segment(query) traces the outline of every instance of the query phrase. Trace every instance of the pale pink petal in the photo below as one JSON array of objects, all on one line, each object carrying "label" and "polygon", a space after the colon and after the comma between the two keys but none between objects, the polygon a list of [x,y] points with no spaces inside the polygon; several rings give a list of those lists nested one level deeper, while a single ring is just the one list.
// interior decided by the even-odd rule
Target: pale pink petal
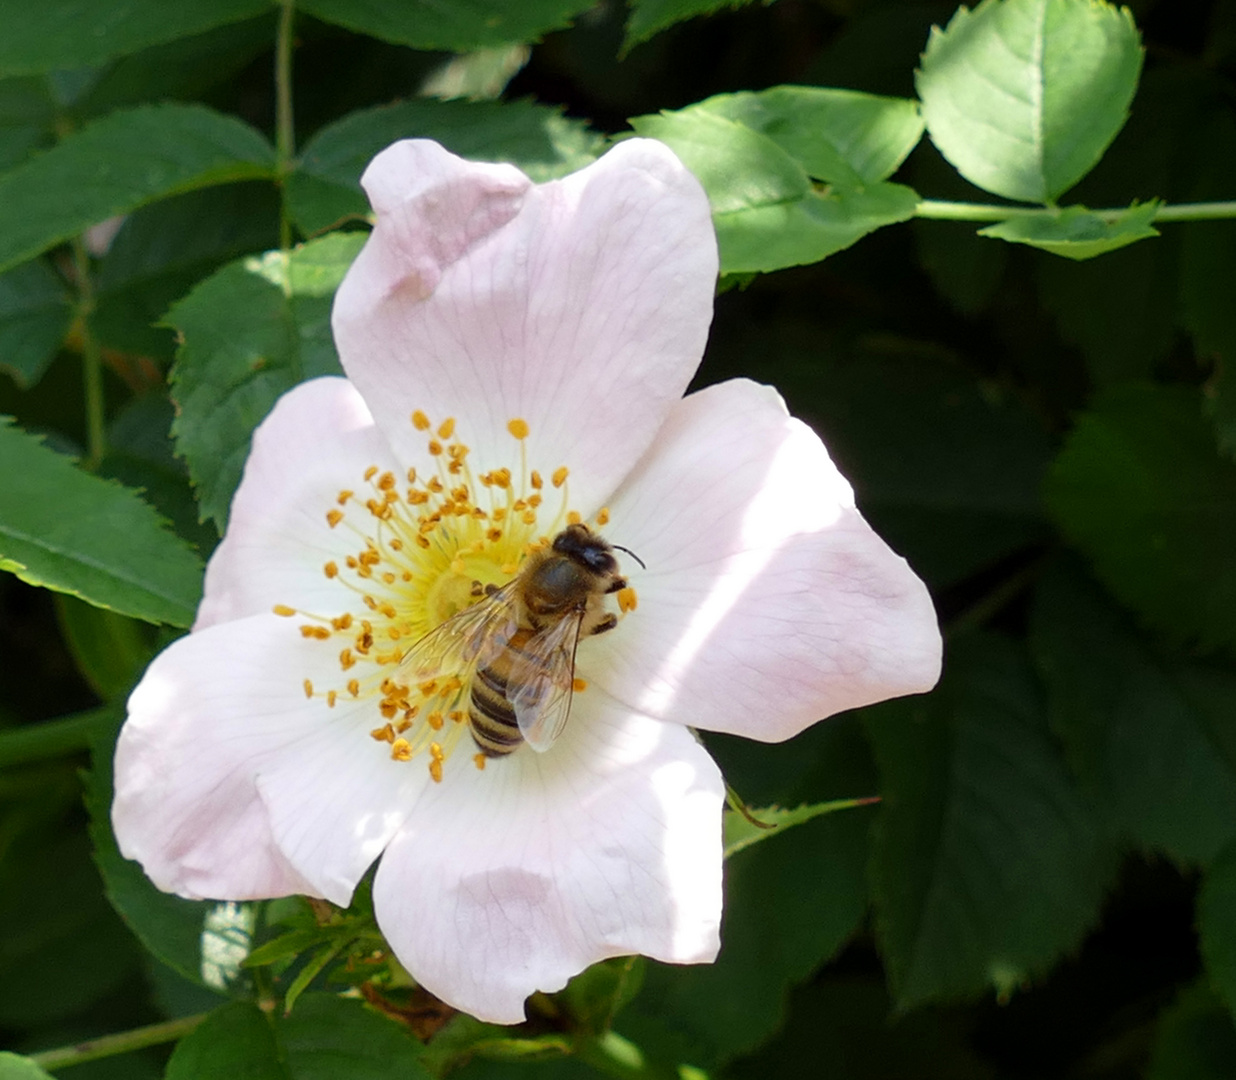
[{"label": "pale pink petal", "polygon": [[336,295],[332,324],[343,364],[401,457],[421,449],[423,437],[408,423],[411,410],[421,409],[435,424],[449,416],[458,419],[457,437],[474,449],[470,461],[482,470],[518,464],[517,449],[505,425],[516,416],[529,423],[528,464],[545,472],[568,465],[574,506],[588,514],[617,483],[648,444],[698,366],[711,318],[717,259],[708,203],[698,183],[665,146],[653,141],[635,139],[619,144],[596,163],[564,179],[535,187],[513,167],[466,163],[430,141],[399,142],[377,156],[362,179],[377,211],[377,226]]},{"label": "pale pink petal", "polygon": [[822,717],[884,699],[928,690],[938,680],[942,641],[926,587],[854,509],[852,493],[814,432],[788,414],[775,390],[737,379],[690,395],[679,404],[652,449],[612,499],[608,539],[631,548],[647,565],[647,572],[623,559],[639,599],[639,608],[610,633],[580,645],[579,668],[620,700],[648,715],[703,729],[730,732],[766,741],[787,739]]},{"label": "pale pink petal", "polygon": [[640,953],[671,962],[708,962],[716,955],[721,907],[721,811],[725,788],[715,765],[685,729],[626,714],[592,689],[578,695],[566,733],[543,755],[523,749],[478,771],[461,755],[448,761],[444,782],[431,788],[382,858],[374,884],[375,909],[381,928],[401,961],[422,985],[455,1007],[494,1023],[522,1022],[525,998],[537,989],[553,993],[587,965],[610,956]]},{"label": "pale pink petal", "polygon": [[[268,614],[230,622],[182,637],[155,659],[129,700],[129,715],[116,748],[113,824],[122,853],[138,860],[159,888],[193,897],[243,899],[303,892],[347,904],[352,888],[401,822],[425,771],[398,764],[368,735],[378,716],[373,701],[350,702],[344,695],[333,710],[321,697],[306,699],[302,681],[320,677],[322,688],[338,670],[330,643],[304,639],[290,621]],[[288,814],[300,814],[300,821],[288,824]]]},{"label": "pale pink petal", "polygon": [[231,507],[226,534],[210,559],[194,630],[270,610],[276,603],[307,611],[334,613],[342,598],[339,584],[324,577],[323,565],[363,546],[341,525],[332,529],[326,518],[342,489],[364,490],[363,473],[372,465],[402,473],[356,390],[342,378],[321,378],[301,384],[281,397],[254,433],[250,455]]}]

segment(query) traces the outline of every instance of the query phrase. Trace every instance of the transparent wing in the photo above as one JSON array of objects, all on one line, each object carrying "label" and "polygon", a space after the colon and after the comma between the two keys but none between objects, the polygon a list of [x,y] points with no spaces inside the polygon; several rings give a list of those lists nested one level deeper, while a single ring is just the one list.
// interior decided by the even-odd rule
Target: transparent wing
[{"label": "transparent wing", "polygon": [[522,647],[513,652],[507,695],[516,715],[520,731],[528,745],[538,752],[548,749],[563,731],[569,715],[573,693],[575,654],[583,618],[583,612],[562,619],[552,627],[531,637]]},{"label": "transparent wing", "polygon": [[423,682],[445,675],[462,675],[478,667],[485,667],[502,651],[519,628],[515,581],[464,609],[423,636],[411,646],[400,662],[400,673],[414,682]]}]

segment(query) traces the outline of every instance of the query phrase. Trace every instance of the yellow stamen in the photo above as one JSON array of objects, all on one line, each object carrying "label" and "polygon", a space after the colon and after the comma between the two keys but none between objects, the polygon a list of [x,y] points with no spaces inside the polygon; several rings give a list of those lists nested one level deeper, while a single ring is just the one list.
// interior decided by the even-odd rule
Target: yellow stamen
[{"label": "yellow stamen", "polygon": [[414,427],[419,431],[425,431],[429,429],[431,424],[425,413],[420,410],[416,410],[411,415],[411,421]]},{"label": "yellow stamen", "polygon": [[486,763],[486,756],[482,753],[476,753],[472,758],[477,769],[483,771]]},{"label": "yellow stamen", "polygon": [[450,438],[455,430],[455,418],[447,418],[439,427],[437,433],[440,438],[445,440]]},{"label": "yellow stamen", "polygon": [[406,739],[400,738],[396,738],[392,745],[391,755],[392,759],[403,762],[410,761],[413,755],[411,745]]},{"label": "yellow stamen", "polygon": [[556,488],[562,487],[568,477],[569,471],[565,466],[561,466],[554,471],[551,477],[552,484]]},{"label": "yellow stamen", "polygon": [[596,521],[599,526],[603,526],[607,525],[610,519],[610,512],[607,507],[603,507],[598,512],[596,516]]},{"label": "yellow stamen", "polygon": [[515,438],[519,440],[525,439],[529,433],[529,426],[525,420],[518,418],[514,418],[508,422],[507,428],[510,434]]},{"label": "yellow stamen", "polygon": [[279,604],[272,608],[273,613],[279,616],[286,617],[290,617],[297,614],[296,610],[285,605]]},{"label": "yellow stamen", "polygon": [[342,512],[336,509],[331,509],[326,513],[326,518],[330,527],[333,528],[344,518]]},{"label": "yellow stamen", "polygon": [[303,688],[306,697],[311,699],[314,693],[314,689],[311,680],[305,679],[303,682]]}]

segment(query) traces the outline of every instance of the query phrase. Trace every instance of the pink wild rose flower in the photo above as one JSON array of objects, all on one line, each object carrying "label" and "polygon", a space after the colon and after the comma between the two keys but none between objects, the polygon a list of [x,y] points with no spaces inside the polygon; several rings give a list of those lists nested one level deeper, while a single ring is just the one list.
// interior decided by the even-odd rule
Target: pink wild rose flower
[{"label": "pink wild rose flower", "polygon": [[[256,432],[225,537],[212,557],[194,630],[158,656],[131,697],[117,752],[113,823],[121,847],[161,889],[194,898],[244,900],[302,893],[346,906],[375,859],[374,910],[394,953],[420,984],[450,1004],[491,1022],[521,1022],[527,994],[556,990],[593,961],[634,952],[681,964],[715,958],[722,901],[722,776],[690,728],[784,741],[826,715],[932,687],[939,673],[941,641],[926,587],[865,523],[821,442],[768,387],[738,379],[683,396],[706,345],[717,272],[716,245],[705,192],[664,145],[633,138],[573,175],[538,186],[512,165],[468,163],[427,140],[402,141],[381,152],[363,176],[377,224],[336,295],[332,326],[346,378],[317,378],[285,394]],[[580,634],[573,673],[540,656],[546,698],[573,694],[562,733],[488,757],[472,733],[473,683],[484,676],[500,706],[513,648],[536,655],[549,626],[502,589],[572,521],[609,540],[626,586],[564,616]],[[506,644],[440,631],[419,651],[416,643],[460,612],[506,601]],[[526,661],[511,683],[537,678],[537,663]]]}]

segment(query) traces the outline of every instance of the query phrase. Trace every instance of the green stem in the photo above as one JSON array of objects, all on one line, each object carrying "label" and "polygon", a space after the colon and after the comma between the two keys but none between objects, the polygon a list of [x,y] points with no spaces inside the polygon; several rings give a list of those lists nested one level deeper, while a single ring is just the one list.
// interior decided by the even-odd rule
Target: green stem
[{"label": "green stem", "polygon": [[[936,220],[995,222],[1015,218],[1038,217],[1050,217],[1059,213],[1059,208],[921,200],[915,211],[915,217]],[[1174,222],[1236,218],[1236,201],[1163,205],[1159,207],[1153,220],[1157,222]],[[1104,220],[1117,220],[1129,208],[1104,208],[1090,211]]]},{"label": "green stem", "polygon": [[280,229],[281,249],[286,252],[292,247],[293,227],[287,204],[285,182],[292,170],[295,147],[292,83],[293,31],[295,8],[294,0],[280,0],[280,13],[277,31],[275,56],[276,132],[277,173],[281,194]]},{"label": "green stem", "polygon": [[88,749],[92,738],[96,733],[115,721],[115,711],[113,705],[100,708],[62,718],[0,731],[0,768],[56,758]]},{"label": "green stem", "polygon": [[92,319],[95,309],[95,298],[88,253],[82,238],[77,236],[72,243],[77,279],[77,313],[82,340],[83,376],[86,418],[87,455],[83,465],[93,472],[101,462],[106,450],[104,396],[103,392],[101,351],[92,329]]},{"label": "green stem", "polygon": [[192,1031],[207,1017],[206,1013],[139,1028],[33,1054],[29,1059],[45,1070],[53,1070],[178,1040]]}]

